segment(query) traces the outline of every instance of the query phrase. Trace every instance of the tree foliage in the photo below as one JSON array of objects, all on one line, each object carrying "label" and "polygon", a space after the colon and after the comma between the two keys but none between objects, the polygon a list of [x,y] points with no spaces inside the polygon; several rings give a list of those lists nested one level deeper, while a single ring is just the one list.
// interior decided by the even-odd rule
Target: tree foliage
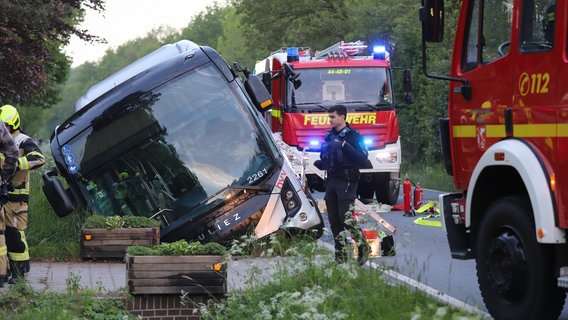
[{"label": "tree foliage", "polygon": [[[48,123],[41,131],[42,138],[52,131],[54,127],[72,113],[75,101],[91,86],[132,62],[164,44],[186,39],[215,48],[230,63],[236,61],[252,70],[256,62],[266,57],[273,51],[286,46],[307,46],[318,51],[342,40],[348,41],[363,40],[370,44],[380,42],[386,44],[391,56],[391,61],[396,70],[407,68],[412,71],[413,79],[414,104],[397,108],[403,152],[403,161],[412,163],[437,161],[441,158],[438,134],[438,118],[446,116],[447,83],[422,76],[421,29],[418,13],[420,0],[298,0],[293,2],[262,0],[226,0],[224,4],[215,3],[188,20],[187,27],[177,31],[160,28],[152,31],[145,36],[128,42],[114,50],[109,50],[99,63],[86,63],[72,70],[69,79],[63,88],[63,101],[54,106],[48,116]],[[459,3],[455,0],[448,0],[446,4],[446,36],[444,44],[428,47],[428,72],[447,75]],[[400,74],[395,70],[396,97],[401,104]]]},{"label": "tree foliage", "polygon": [[96,10],[104,10],[103,0],[54,0],[50,1],[36,0],[15,1],[5,0],[0,0],[0,71],[0,104],[9,103],[17,105],[34,105],[44,107],[50,106],[58,100],[58,84],[64,82],[68,73],[70,64],[68,57],[62,51],[63,46],[68,43],[72,34],[86,41],[95,41],[97,38],[75,27],[82,19],[84,12],[83,5]]}]

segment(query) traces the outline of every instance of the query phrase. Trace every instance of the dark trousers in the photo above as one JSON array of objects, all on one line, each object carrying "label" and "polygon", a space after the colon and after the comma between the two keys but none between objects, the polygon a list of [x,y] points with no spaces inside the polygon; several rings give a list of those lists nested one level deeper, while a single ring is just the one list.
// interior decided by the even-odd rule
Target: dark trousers
[{"label": "dark trousers", "polygon": [[340,237],[340,233],[345,230],[349,231],[354,240],[358,240],[362,235],[361,229],[355,224],[346,223],[346,219],[353,219],[348,213],[350,206],[354,204],[354,200],[356,199],[358,183],[357,181],[351,182],[345,179],[333,178],[329,178],[326,182],[326,186],[325,201],[331,230],[334,238],[336,255],[344,253],[344,243],[345,239]]}]

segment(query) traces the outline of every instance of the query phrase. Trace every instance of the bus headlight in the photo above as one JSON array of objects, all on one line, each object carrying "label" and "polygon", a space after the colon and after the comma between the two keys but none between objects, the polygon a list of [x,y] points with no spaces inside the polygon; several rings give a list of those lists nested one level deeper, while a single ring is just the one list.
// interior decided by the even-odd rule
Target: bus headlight
[{"label": "bus headlight", "polygon": [[378,162],[381,163],[396,163],[397,161],[397,154],[396,152],[382,151],[383,152],[378,152],[375,157]]},{"label": "bus headlight", "polygon": [[281,199],[287,215],[288,217],[292,217],[299,211],[300,207],[300,201],[299,197],[294,189],[292,184],[288,178],[286,178],[283,185],[281,193]]}]

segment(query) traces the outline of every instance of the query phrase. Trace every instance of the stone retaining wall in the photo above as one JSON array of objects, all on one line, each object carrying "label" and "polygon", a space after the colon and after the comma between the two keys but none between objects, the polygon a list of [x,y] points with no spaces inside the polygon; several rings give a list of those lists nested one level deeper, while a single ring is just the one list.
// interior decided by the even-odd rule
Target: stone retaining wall
[{"label": "stone retaining wall", "polygon": [[[197,308],[200,303],[207,303],[207,299],[213,299],[208,295],[194,295],[190,298],[193,303],[182,305],[180,299],[181,295],[167,295],[160,294],[156,295],[132,295],[126,302],[127,310],[133,315],[141,317],[144,320],[200,320],[201,318]],[[219,300],[225,297],[223,293],[215,296],[215,299]]]}]

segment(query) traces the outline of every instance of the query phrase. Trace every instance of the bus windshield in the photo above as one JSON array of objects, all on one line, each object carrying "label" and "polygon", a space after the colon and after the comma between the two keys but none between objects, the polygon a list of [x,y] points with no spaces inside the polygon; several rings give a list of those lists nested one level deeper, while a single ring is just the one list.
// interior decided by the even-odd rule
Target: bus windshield
[{"label": "bus windshield", "polygon": [[387,105],[391,104],[392,98],[391,94],[392,90],[387,72],[387,68],[381,67],[348,67],[344,68],[328,68],[296,69],[300,74],[299,78],[303,84],[297,89],[292,89],[291,84],[289,89],[294,91],[289,102],[292,105],[300,106],[308,108],[310,104],[319,104],[329,102],[333,103],[342,102],[356,102],[374,105]]},{"label": "bus windshield", "polygon": [[94,120],[89,128],[66,144],[62,149],[64,156],[77,165],[67,168],[81,186],[81,191],[97,213],[103,215],[137,215],[151,217],[159,216],[164,227],[181,219],[186,221],[217,205],[224,199],[217,194],[229,186],[253,186],[262,184],[272,171],[277,168],[274,148],[251,114],[248,103],[238,91],[238,87],[227,82],[212,64],[207,64],[172,80],[149,92],[131,99],[125,99],[110,107]]}]

